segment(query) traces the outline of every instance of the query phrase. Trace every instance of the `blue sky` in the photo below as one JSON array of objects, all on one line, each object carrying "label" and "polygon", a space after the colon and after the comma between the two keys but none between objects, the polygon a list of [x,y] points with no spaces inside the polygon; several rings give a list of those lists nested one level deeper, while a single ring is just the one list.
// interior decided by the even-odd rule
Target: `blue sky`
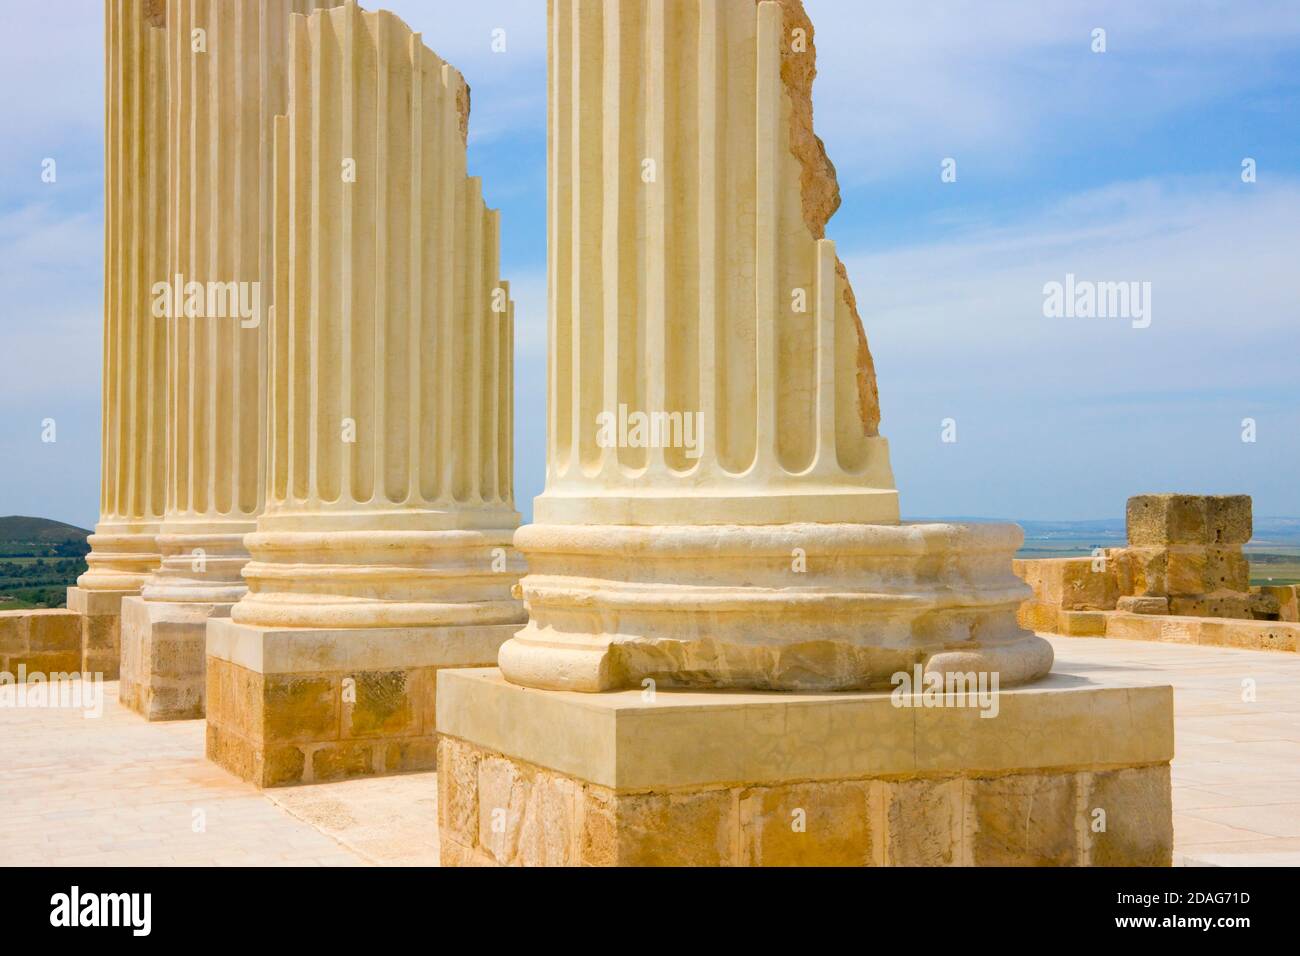
[{"label": "blue sky", "polygon": [[[839,173],[844,203],[828,229],[849,269],[879,373],[883,418],[905,515],[1076,519],[1120,516],[1128,495],[1154,491],[1252,494],[1258,515],[1300,515],[1300,4],[1292,2],[876,2],[872,0],[805,0],[817,30],[816,124]],[[0,430],[0,512],[49,516],[89,527],[96,520],[102,275],[102,5],[96,0],[51,0],[12,6],[0,42]],[[543,0],[388,0],[433,49],[462,68],[473,89],[470,164],[503,217],[503,269],[517,297],[516,490],[525,516],[542,485],[545,393],[545,21]],[[1045,319],[1041,288],[1069,273],[1088,280],[1152,282],[1152,325],[1138,330],[1122,319]],[[39,180],[44,157],[58,160],[57,184]],[[40,442],[44,418],[57,420],[58,442]],[[1257,182],[1240,181],[1244,157],[1257,161]],[[1091,52],[1093,29],[1106,29],[1106,53]],[[506,29],[507,52],[490,51],[495,28]],[[941,442],[942,421],[956,420],[957,442]],[[956,159],[957,181],[940,181],[945,158]],[[1246,417],[1256,420],[1257,441],[1240,440]]]}]

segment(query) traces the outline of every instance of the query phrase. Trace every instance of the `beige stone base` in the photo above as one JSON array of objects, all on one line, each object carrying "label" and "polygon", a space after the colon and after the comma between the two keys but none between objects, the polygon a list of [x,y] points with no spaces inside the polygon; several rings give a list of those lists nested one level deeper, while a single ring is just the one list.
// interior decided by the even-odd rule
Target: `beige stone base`
[{"label": "beige stone base", "polygon": [[0,612],[0,673],[9,675],[6,681],[27,680],[30,675],[80,672],[82,668],[82,618],[74,612],[63,609],[30,609]]},{"label": "beige stone base", "polygon": [[888,693],[815,694],[659,691],[648,700],[638,691],[593,694],[526,689],[510,684],[494,669],[442,671],[438,679],[440,841],[442,865],[850,865],[1170,865],[1172,854],[1172,814],[1169,763],[1173,755],[1172,688],[1104,686],[1064,674],[999,694],[997,716],[983,717],[975,707],[899,707]]},{"label": "beige stone base", "polygon": [[210,618],[229,616],[231,604],[201,604],[148,601],[139,596],[122,601],[121,628],[121,667],[119,698],[123,704],[150,720],[198,719],[204,717],[206,625]]},{"label": "beige stone base", "polygon": [[1030,600],[1023,603],[1016,616],[1020,626],[1039,632],[1076,637],[1102,637],[1114,639],[1154,641],[1259,650],[1300,651],[1300,623],[1290,622],[1141,613],[1117,610],[1065,610],[1042,602]]},{"label": "beige stone base", "polygon": [[124,599],[139,595],[139,590],[91,590],[73,586],[67,589],[67,609],[81,616],[81,648],[82,670],[87,673],[101,673],[104,680],[116,680],[120,674],[120,621],[121,605]]},{"label": "beige stone base", "polygon": [[499,647],[520,625],[325,630],[257,627],[214,618],[207,629],[207,758],[261,788],[435,768],[436,757],[435,673],[445,667],[487,666],[495,662]]},{"label": "beige stone base", "polygon": [[1288,622],[1247,620],[1193,616],[1157,616],[1116,611],[1104,612],[1106,620],[1105,637],[1115,639],[1156,641],[1261,650],[1276,650],[1294,652],[1300,649],[1300,624]]}]

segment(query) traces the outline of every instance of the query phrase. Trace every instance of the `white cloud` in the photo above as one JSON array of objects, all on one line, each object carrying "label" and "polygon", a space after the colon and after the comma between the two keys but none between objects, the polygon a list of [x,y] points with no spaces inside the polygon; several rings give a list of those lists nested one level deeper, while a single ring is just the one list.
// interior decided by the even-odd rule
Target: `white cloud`
[{"label": "white cloud", "polygon": [[[1292,77],[1287,62],[1275,62],[1275,55],[1300,44],[1300,5],[1282,0],[1189,5],[1178,0],[1025,3],[1021,0],[914,0],[906,4],[805,0],[816,28],[819,74],[815,89],[818,128],[846,182],[878,180],[919,165],[937,168],[938,158],[980,152],[983,164],[1005,171],[1023,164],[1028,153],[1051,148],[1050,136],[1087,137],[1092,127],[1074,121],[1139,127],[1153,118],[1203,102],[1224,101],[1245,90]],[[1108,53],[1095,55],[1089,48],[1094,27],[1107,29]]]},{"label": "white cloud", "polygon": [[[989,514],[991,501],[1003,501],[995,513],[1028,518],[1086,518],[1120,514],[1125,497],[1148,490],[1253,493],[1258,514],[1296,513],[1294,476],[1300,466],[1300,380],[1295,373],[1295,334],[1300,325],[1295,262],[1296,223],[1300,221],[1300,183],[1291,181],[1231,189],[1185,180],[1170,184],[1130,183],[1072,196],[1003,227],[972,226],[940,241],[865,254],[843,249],[879,374],[884,433],[891,439],[898,482],[908,514]],[[1044,318],[1043,285],[1069,274],[1098,281],[1151,281],[1153,321],[1145,330],[1119,319]],[[939,422],[950,415],[959,422],[959,444],[946,447],[939,442]],[[1257,418],[1261,436],[1255,445],[1240,442],[1240,423],[1244,417]]]}]

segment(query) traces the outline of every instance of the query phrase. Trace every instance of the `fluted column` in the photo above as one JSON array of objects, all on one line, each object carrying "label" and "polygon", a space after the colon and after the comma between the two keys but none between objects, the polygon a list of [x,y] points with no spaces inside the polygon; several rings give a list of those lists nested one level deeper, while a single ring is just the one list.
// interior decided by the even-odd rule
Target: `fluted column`
[{"label": "fluted column", "polygon": [[286,107],[288,80],[288,34],[290,15],[332,5],[333,0],[168,0],[169,40],[170,240],[164,277],[169,289],[167,379],[167,508],[159,539],[163,564],[143,590],[149,601],[231,603],[247,590],[239,574],[248,556],[242,537],[253,529],[263,504],[265,479],[267,319],[272,302],[271,193],[273,120]]},{"label": "fluted column", "polygon": [[265,509],[247,543],[254,559],[243,571],[251,590],[231,612],[236,623],[267,626],[357,628],[522,623],[522,605],[509,594],[521,568],[509,545],[519,519],[513,505],[511,438],[513,316],[507,284],[499,280],[499,214],[484,207],[480,180],[466,176],[467,87],[461,75],[424,46],[402,21],[387,12],[368,13],[350,2],[338,9],[293,21],[288,115],[276,119],[274,249],[276,289],[270,348],[270,454]]},{"label": "fluted column", "polygon": [[167,134],[166,30],[161,0],[106,0],[105,231],[105,268],[100,517],[90,541],[87,572],[78,579],[78,587],[87,591],[138,591],[159,560],[156,538],[164,510],[165,325],[151,314],[152,284],[166,272]]},{"label": "fluted column", "polygon": [[[550,246],[551,330],[550,421],[546,491],[535,504],[538,523],[712,524],[839,520],[897,522],[898,510],[886,443],[879,435],[874,371],[846,275],[822,232],[839,199],[832,168],[811,129],[810,77],[796,74],[811,54],[794,52],[779,4],[650,0],[553,0],[550,16]],[[638,440],[637,417],[662,434]]]},{"label": "fluted column", "polygon": [[549,4],[550,376],[547,482],[531,524],[515,536],[530,571],[521,583],[530,623],[499,652],[500,669],[509,681],[537,688],[594,691],[634,686],[647,678],[668,686],[838,690],[889,686],[891,675],[918,664],[998,671],[1006,684],[1032,680],[1051,667],[1051,646],[1016,627],[1015,610],[1027,592],[1009,565],[1022,534],[1013,526],[902,525],[880,417],[874,369],[846,271],[823,230],[840,202],[834,169],[812,127],[813,29],[800,0],[553,0]]}]

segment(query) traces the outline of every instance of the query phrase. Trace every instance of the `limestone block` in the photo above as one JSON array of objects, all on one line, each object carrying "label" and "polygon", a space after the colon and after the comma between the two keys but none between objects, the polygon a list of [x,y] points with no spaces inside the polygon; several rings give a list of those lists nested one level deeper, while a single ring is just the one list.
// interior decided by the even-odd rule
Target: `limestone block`
[{"label": "limestone block", "polygon": [[1253,619],[1257,608],[1266,613],[1268,606],[1262,595],[1238,594],[1223,592],[1191,596],[1177,595],[1169,598],[1169,614],[1199,616],[1211,618]]},{"label": "limestone block", "polygon": [[[1173,832],[1170,808],[1170,770],[1166,764],[1146,767],[1094,772],[1086,777],[1087,793],[1085,807],[1088,824],[1084,830],[1089,864],[1096,866],[1169,866],[1172,862]],[[1096,815],[1098,810],[1105,812],[1103,818]]]},{"label": "limestone block", "polygon": [[28,630],[28,648],[33,651],[42,651],[79,650],[81,645],[81,634],[80,621],[76,615],[63,609],[36,609],[19,613],[24,614]]},{"label": "limestone block", "polygon": [[1060,612],[1056,606],[1033,600],[1029,600],[1022,603],[1018,609],[1016,619],[1019,626],[1029,631],[1053,633],[1057,632],[1059,627],[1058,617]]},{"label": "limestone block", "polygon": [[5,655],[24,652],[27,648],[26,639],[26,614],[21,611],[0,611],[0,655]]},{"label": "limestone block", "polygon": [[1057,617],[1057,632],[1063,635],[1081,637],[1105,637],[1110,611],[1060,611]]},{"label": "limestone block", "polygon": [[0,671],[11,681],[23,679],[29,680],[34,676],[82,672],[82,633],[81,618],[74,612],[64,609],[25,609],[0,612]]},{"label": "limestone block", "polygon": [[961,778],[923,778],[911,780],[877,782],[873,787],[881,806],[880,828],[880,864],[890,866],[955,866],[961,864],[964,844],[964,784]]},{"label": "limestone block", "polygon": [[1205,496],[1170,494],[1136,496],[1129,499],[1127,510],[1128,542],[1133,547],[1161,547],[1170,545],[1239,546],[1248,542],[1253,535],[1250,496]]},{"label": "limestone block", "polygon": [[1035,561],[1039,571],[1041,600],[1066,610],[1101,610],[1113,608],[1117,597],[1117,583],[1109,561],[1102,563],[1099,570],[1092,557],[1061,558]]},{"label": "limestone block", "polygon": [[1170,614],[1170,599],[1166,597],[1132,596],[1118,598],[1117,609],[1126,613],[1156,615]]},{"label": "limestone block", "polygon": [[438,742],[437,766],[438,770],[438,802],[440,810],[440,825],[444,841],[450,839],[467,848],[472,848],[477,841],[479,812],[478,803],[478,782],[480,751],[454,738],[440,736]]},{"label": "limestone block", "polygon": [[361,743],[341,744],[329,744],[311,749],[312,780],[316,782],[326,782],[373,774],[382,769],[376,762],[377,753],[373,746]]},{"label": "limestone block", "polygon": [[1300,623],[1203,616],[1152,616],[1116,612],[1108,616],[1106,637],[1130,640],[1145,640],[1265,650],[1294,651],[1300,638]]},{"label": "limestone block", "polygon": [[1111,552],[1120,590],[1129,596],[1164,596],[1168,594],[1167,575],[1168,549],[1153,547],[1131,547]]},{"label": "limestone block", "polygon": [[1077,636],[1099,636],[1105,632],[1104,611],[1115,609],[1117,603],[1132,599],[1123,596],[1131,581],[1132,571],[1130,566],[1117,558],[1118,552],[1111,549],[1100,562],[1090,556],[1059,559],[1025,559],[1013,561],[1013,572],[1034,590],[1033,599],[1023,603],[1016,614],[1019,625],[1031,631],[1070,634]]},{"label": "limestone block", "polygon": [[1247,620],[1205,620],[1197,632],[1197,643],[1215,646],[1232,647],[1260,650],[1296,651],[1300,646],[1300,625],[1288,623]]},{"label": "limestone block", "polygon": [[971,864],[978,866],[1064,866],[1080,864],[1076,834],[1078,824],[1078,781],[1074,775],[1013,774],[990,778],[975,778],[967,782],[970,794],[965,825],[971,832]]},{"label": "limestone block", "polygon": [[583,787],[577,782],[554,774],[540,773],[533,779],[518,839],[518,862],[524,866],[576,866],[580,861],[578,854],[580,827],[579,803],[583,794]]},{"label": "limestone block", "polygon": [[778,788],[769,787],[746,790],[739,793],[739,819],[742,836],[740,864],[747,866],[867,866],[872,862],[871,814],[869,809],[871,788],[865,781],[836,781],[838,782],[795,784]]},{"label": "limestone block", "polygon": [[1247,544],[1253,536],[1252,498],[1247,495],[1234,495],[1230,496],[1211,496],[1207,498],[1207,543],[1219,546],[1239,546]]}]

